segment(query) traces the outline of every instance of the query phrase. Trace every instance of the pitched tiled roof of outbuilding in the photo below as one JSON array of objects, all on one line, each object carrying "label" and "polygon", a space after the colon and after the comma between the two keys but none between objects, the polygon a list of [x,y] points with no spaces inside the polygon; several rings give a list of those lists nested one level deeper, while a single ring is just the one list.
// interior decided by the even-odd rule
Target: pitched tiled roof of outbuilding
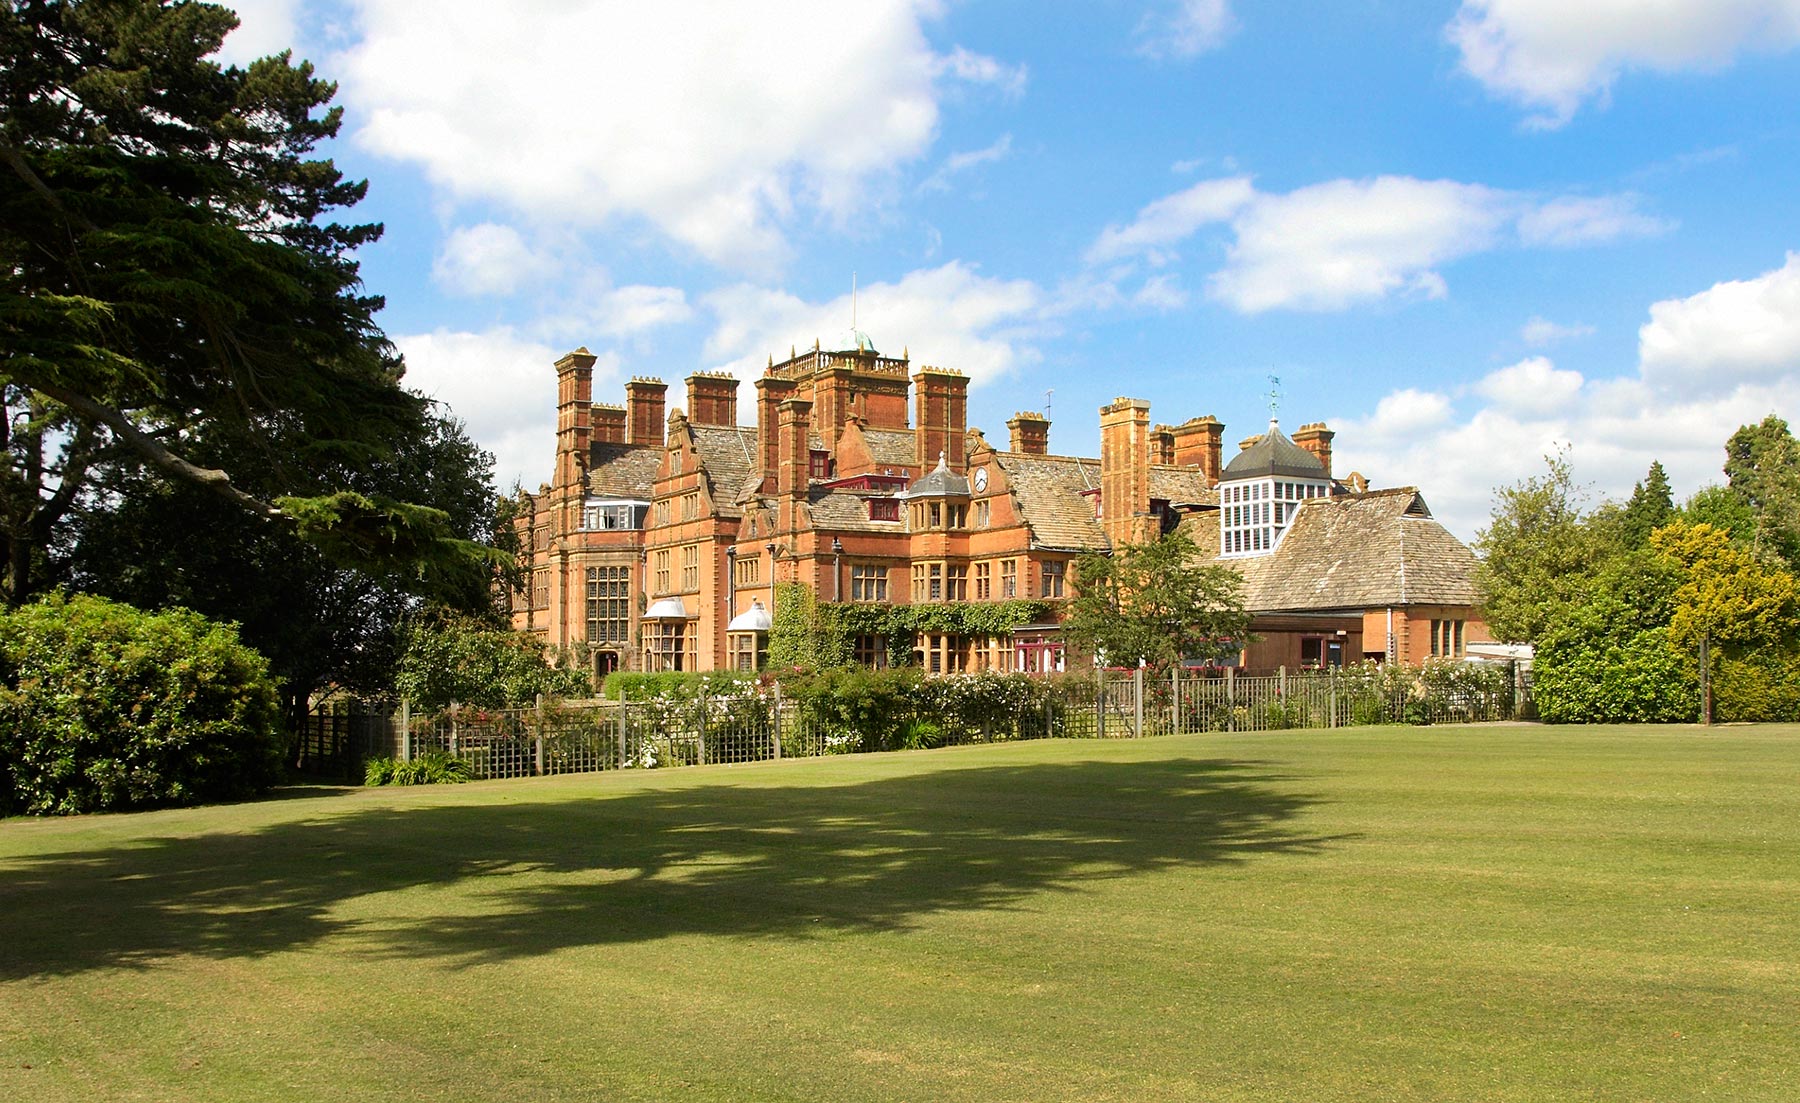
[{"label": "pitched tiled roof of outbuilding", "polygon": [[1416,488],[1398,488],[1305,501],[1277,548],[1265,556],[1219,557],[1219,513],[1210,511],[1191,518],[1183,527],[1215,563],[1230,566],[1244,576],[1246,605],[1255,612],[1343,610],[1406,605],[1474,605],[1480,603],[1474,582],[1476,561],[1472,552],[1431,516]]}]

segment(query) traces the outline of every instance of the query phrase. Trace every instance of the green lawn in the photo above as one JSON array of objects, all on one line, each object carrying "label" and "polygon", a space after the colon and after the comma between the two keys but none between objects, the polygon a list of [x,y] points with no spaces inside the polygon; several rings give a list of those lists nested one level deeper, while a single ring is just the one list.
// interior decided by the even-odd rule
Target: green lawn
[{"label": "green lawn", "polygon": [[1033,744],[404,790],[328,790],[254,805],[0,825],[0,1100],[272,1099],[1085,1100],[1792,1100],[1800,1096],[1800,728],[1441,728]]}]

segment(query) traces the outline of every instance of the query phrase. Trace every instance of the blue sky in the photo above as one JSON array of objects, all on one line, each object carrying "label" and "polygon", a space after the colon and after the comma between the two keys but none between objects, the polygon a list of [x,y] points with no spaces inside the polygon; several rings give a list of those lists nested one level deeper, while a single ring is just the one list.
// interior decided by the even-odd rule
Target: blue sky
[{"label": "blue sky", "polygon": [[1216,414],[1233,442],[1266,426],[1273,375],[1286,428],[1322,419],[1337,431],[1337,471],[1361,470],[1376,486],[1417,485],[1452,530],[1471,538],[1487,517],[1493,488],[1541,471],[1544,454],[1563,447],[1595,498],[1622,496],[1660,458],[1682,496],[1719,477],[1723,441],[1738,424],[1800,409],[1800,0],[1353,0],[1308,4],[1213,0],[1105,0],[1070,4],[877,0],[754,4],[255,0],[225,52],[239,61],[291,44],[339,86],[346,126],[331,155],[371,188],[356,216],[388,226],[362,267],[416,386],[445,400],[497,457],[499,481],[534,486],[551,471],[555,357],[582,344],[597,354],[596,399],[618,402],[624,378],[661,376],[679,406],[687,374],[722,367],[749,381],[769,357],[847,332],[855,277],[857,323],[881,349],[971,376],[970,422],[1000,441],[1013,411],[1051,407],[1053,452],[1097,455],[1097,407],[1121,395],[1150,399],[1157,422]]}]

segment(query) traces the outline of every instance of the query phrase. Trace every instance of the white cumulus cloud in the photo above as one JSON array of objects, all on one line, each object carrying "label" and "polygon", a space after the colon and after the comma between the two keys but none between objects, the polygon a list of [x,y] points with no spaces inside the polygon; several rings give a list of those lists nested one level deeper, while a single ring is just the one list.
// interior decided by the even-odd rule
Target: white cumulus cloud
[{"label": "white cumulus cloud", "polygon": [[1388,485],[1394,472],[1415,473],[1436,515],[1461,536],[1469,539],[1490,517],[1493,490],[1543,471],[1543,456],[1566,446],[1579,481],[1592,485],[1596,497],[1622,500],[1655,460],[1664,464],[1679,497],[1722,479],[1723,445],[1732,432],[1773,412],[1792,418],[1800,405],[1800,258],[1790,254],[1784,267],[1751,279],[1722,282],[1688,297],[1654,303],[1642,331],[1636,372],[1616,379],[1588,379],[1539,356],[1490,372],[1456,402],[1448,400],[1432,425],[1433,403],[1409,388],[1386,396],[1370,416],[1336,420],[1335,467],[1361,470],[1378,485]]},{"label": "white cumulus cloud", "polygon": [[1220,47],[1236,28],[1237,23],[1228,0],[1165,0],[1145,15],[1137,30],[1139,52],[1154,58],[1189,58]]},{"label": "white cumulus cloud", "polygon": [[[906,348],[889,344],[894,336],[904,336],[915,366],[930,365],[963,371],[976,386],[1039,359],[1034,340],[1044,332],[1048,310],[1046,294],[1031,281],[988,278],[961,261],[913,272],[895,282],[866,285],[857,291],[857,326],[868,333],[881,354],[899,356]],[[784,360],[791,348],[807,349],[818,339],[827,349],[847,345],[852,305],[848,294],[826,302],[809,302],[789,292],[743,284],[706,295],[702,304],[715,315],[716,325],[706,344],[706,354],[721,368],[747,379],[761,373],[769,356]]]},{"label": "white cumulus cloud", "polygon": [[360,39],[333,63],[359,126],[353,140],[378,155],[419,165],[444,196],[454,202],[494,202],[539,224],[600,225],[620,220],[643,223],[710,260],[746,269],[770,269],[786,255],[784,228],[802,212],[845,218],[867,202],[871,188],[926,152],[936,133],[943,85],[962,80],[1017,87],[1022,72],[964,50],[941,58],[926,41],[921,22],[939,9],[925,0],[799,0],[774,7],[715,0],[589,4],[518,0],[498,19],[493,5],[466,0],[357,0]]},{"label": "white cumulus cloud", "polygon": [[1747,50],[1780,51],[1800,45],[1800,0],[1465,0],[1445,32],[1460,52],[1462,68],[1496,95],[1535,111],[1527,123],[1543,129],[1564,126],[1588,99],[1605,100],[1619,75],[1634,68],[1665,72],[1717,69]]},{"label": "white cumulus cloud", "polygon": [[305,56],[298,48],[298,11],[301,0],[233,0],[228,6],[239,16],[239,27],[227,36],[217,56],[222,62],[244,66],[257,59],[294,47],[298,56]]},{"label": "white cumulus cloud", "polygon": [[1476,386],[1476,392],[1507,413],[1535,416],[1550,416],[1568,410],[1578,398],[1584,380],[1580,372],[1557,369],[1548,358],[1540,356],[1530,358],[1488,374]]},{"label": "white cumulus cloud", "polygon": [[1335,310],[1396,295],[1441,299],[1448,291],[1440,267],[1459,258],[1514,243],[1532,247],[1573,247],[1662,232],[1668,224],[1639,211],[1639,200],[1629,195],[1545,198],[1468,183],[1397,176],[1331,180],[1280,194],[1258,191],[1246,175],[1204,181],[1145,205],[1132,222],[1103,229],[1085,255],[1090,265],[1141,259],[1156,266],[1173,262],[1176,246],[1208,225],[1227,224],[1235,236],[1223,265],[1209,277],[1210,296],[1245,314],[1274,309]]},{"label": "white cumulus cloud", "polygon": [[[502,493],[516,481],[530,491],[552,476],[556,427],[554,362],[570,349],[553,347],[502,327],[481,332],[441,329],[428,333],[398,336],[393,339],[407,363],[406,384],[444,403],[467,424],[471,436],[496,456],[495,482]],[[617,357],[606,353],[595,366],[596,388],[618,373]]]},{"label": "white cumulus cloud", "polygon": [[468,296],[493,295],[504,296],[513,293],[520,285],[550,274],[555,262],[530,248],[513,227],[492,223],[482,223],[454,230],[445,240],[433,265],[433,280],[450,293]]},{"label": "white cumulus cloud", "polygon": [[1650,309],[1650,321],[1639,330],[1639,354],[1646,379],[1668,387],[1714,389],[1734,383],[1793,378],[1800,373],[1800,253],[1788,253],[1784,266],[1751,279],[1722,282],[1690,297],[1657,302]]},{"label": "white cumulus cloud", "polygon": [[1556,323],[1539,316],[1533,316],[1521,328],[1520,337],[1528,346],[1543,347],[1567,340],[1588,336],[1595,332],[1595,326],[1580,323],[1566,324]]}]

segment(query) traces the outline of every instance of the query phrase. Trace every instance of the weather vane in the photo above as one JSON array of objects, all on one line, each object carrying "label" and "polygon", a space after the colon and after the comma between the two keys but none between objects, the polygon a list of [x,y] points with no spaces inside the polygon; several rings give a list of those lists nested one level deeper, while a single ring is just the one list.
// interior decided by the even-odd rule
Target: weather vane
[{"label": "weather vane", "polygon": [[1050,419],[1052,397],[1054,392],[1054,388],[1050,388],[1045,391],[1046,401],[1044,412],[1046,420]]},{"label": "weather vane", "polygon": [[1272,374],[1267,377],[1271,385],[1271,389],[1264,397],[1268,399],[1271,415],[1271,420],[1275,421],[1281,398],[1280,381],[1278,376]]}]

